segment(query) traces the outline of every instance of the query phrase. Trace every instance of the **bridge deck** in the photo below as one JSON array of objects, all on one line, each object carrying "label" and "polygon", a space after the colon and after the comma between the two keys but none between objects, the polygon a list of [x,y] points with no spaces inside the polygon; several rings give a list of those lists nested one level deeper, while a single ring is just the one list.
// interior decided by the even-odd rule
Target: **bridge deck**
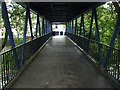
[{"label": "bridge deck", "polygon": [[21,76],[15,83],[13,87],[14,88],[112,88],[114,87],[103,75],[91,64],[86,56],[80,51],[77,48],[67,37],[63,36],[60,37],[56,36],[52,38],[38,54],[34,60],[29,66],[26,70]]}]

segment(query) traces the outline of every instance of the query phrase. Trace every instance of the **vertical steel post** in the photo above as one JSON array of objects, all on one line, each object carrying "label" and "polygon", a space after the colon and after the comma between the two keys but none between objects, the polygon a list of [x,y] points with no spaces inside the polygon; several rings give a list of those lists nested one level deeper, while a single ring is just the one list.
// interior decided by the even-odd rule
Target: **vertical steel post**
[{"label": "vertical steel post", "polygon": [[29,10],[29,22],[30,28],[31,38],[33,41],[34,36],[33,38],[32,26],[30,13],[30,8]]},{"label": "vertical steel post", "polygon": [[[79,36],[79,32],[78,34],[79,31],[79,28],[77,23],[77,35]],[[79,18],[78,19],[79,21]]]},{"label": "vertical steel post", "polygon": [[37,18],[36,29],[36,37],[38,37],[38,36],[37,33],[38,35],[39,23],[39,14],[37,14]]},{"label": "vertical steel post", "polygon": [[49,20],[48,23],[48,33],[51,32],[51,26]]},{"label": "vertical steel post", "polygon": [[75,35],[77,35],[77,17],[75,20]]},{"label": "vertical steel post", "polygon": [[9,36],[11,46],[13,49],[13,55],[15,59],[16,68],[19,69],[20,68],[19,64],[18,57],[16,50],[15,48],[14,50],[15,45],[12,32],[9,19],[7,10],[6,3],[4,2],[2,2],[2,17],[4,21],[6,30]]},{"label": "vertical steel post", "polygon": [[45,29],[44,34],[46,34],[46,19],[44,22],[44,31]]},{"label": "vertical steel post", "polygon": [[50,28],[50,32],[52,32],[52,24],[53,23],[49,22]]},{"label": "vertical steel post", "polygon": [[46,35],[48,31],[48,26],[47,21],[46,19]]},{"label": "vertical steel post", "polygon": [[45,33],[44,26],[44,17],[42,20],[42,35],[46,34]]},{"label": "vertical steel post", "polygon": [[24,63],[25,59],[25,48],[24,44],[26,43],[26,38],[27,28],[27,24],[29,16],[29,9],[27,6],[26,13],[25,21],[24,28],[23,41],[22,54],[21,63],[20,61],[20,65],[21,67]]},{"label": "vertical steel post", "polygon": [[[35,39],[34,38],[32,30],[32,26],[31,17],[30,13],[31,15],[30,10],[30,8],[28,8],[28,11],[29,15],[28,13],[29,17],[28,15],[29,21],[30,30],[31,36],[31,40]],[[25,48],[23,45],[22,50],[22,55],[23,55],[21,60],[22,60],[21,64],[21,66],[23,62],[24,64],[23,59],[22,61],[24,54],[23,52]],[[32,48],[33,48],[31,52],[32,54],[34,51],[34,43],[32,41]]]},{"label": "vertical steel post", "polygon": [[[80,35],[82,35],[82,29],[83,31],[83,35],[85,38],[85,33],[84,20],[84,15],[82,13],[81,17],[80,30],[79,36]],[[84,38],[84,50],[87,51],[86,45],[87,47],[86,43],[86,40]]]},{"label": "vertical steel post", "polygon": [[80,31],[79,35],[82,35],[82,29],[83,19],[83,15],[81,15],[80,24]]},{"label": "vertical steel post", "polygon": [[68,32],[67,21],[66,23],[66,32]]},{"label": "vertical steel post", "polygon": [[41,36],[41,29],[40,22],[41,22],[39,18],[39,25],[38,23],[39,29],[38,28],[39,32],[39,36]]},{"label": "vertical steel post", "polygon": [[71,32],[70,27],[70,22],[68,22],[68,31]]},{"label": "vertical steel post", "polygon": [[82,19],[83,23],[83,34],[85,38],[85,31],[84,20],[84,15],[82,15],[83,19],[82,17],[83,21]]},{"label": "vertical steel post", "polygon": [[90,26],[89,34],[88,38],[90,39],[91,37],[92,29],[93,19],[94,15],[94,11],[92,9],[92,14]]},{"label": "vertical steel post", "polygon": [[70,22],[70,31],[72,34],[72,24],[71,23],[73,22]]},{"label": "vertical steel post", "polygon": [[74,29],[73,31],[74,27],[74,20],[72,20],[72,33],[74,33]]},{"label": "vertical steel post", "polygon": [[44,18],[44,34],[46,34],[46,20]]},{"label": "vertical steel post", "polygon": [[120,13],[119,11],[117,18],[114,31],[112,37],[112,38],[109,45],[110,45],[110,47],[107,53],[106,57],[105,61],[106,59],[105,64],[104,66],[107,68],[108,63],[112,52],[113,51],[115,39],[119,30],[120,24]]},{"label": "vertical steel post", "polygon": [[52,28],[52,23],[50,24],[51,28],[51,33],[53,31]]},{"label": "vertical steel post", "polygon": [[[89,35],[88,38],[91,39],[92,29],[93,19],[94,15],[94,11],[92,9],[92,13],[90,25]],[[87,52],[89,52],[89,49],[90,41],[88,41],[87,48]]]},{"label": "vertical steel post", "polygon": [[[82,18],[81,16],[82,22],[83,34],[83,35],[85,38],[85,32],[84,19],[84,15],[82,13]],[[84,49],[86,52],[87,47],[86,49],[86,40],[84,39]]]},{"label": "vertical steel post", "polygon": [[27,7],[26,11],[26,15],[25,20],[24,29],[23,40],[23,44],[27,43],[26,42],[26,38],[27,28],[27,24],[29,16],[29,8]]},{"label": "vertical steel post", "polygon": [[98,50],[100,58],[100,62],[99,60],[100,65],[102,65],[102,53],[100,41],[100,38],[98,25],[97,16],[96,9],[93,9],[95,18],[96,30],[97,37],[98,45]]}]

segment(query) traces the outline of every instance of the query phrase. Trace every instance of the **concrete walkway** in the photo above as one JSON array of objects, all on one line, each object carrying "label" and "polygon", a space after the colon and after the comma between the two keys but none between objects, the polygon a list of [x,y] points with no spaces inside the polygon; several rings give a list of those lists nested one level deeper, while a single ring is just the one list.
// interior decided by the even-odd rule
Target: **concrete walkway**
[{"label": "concrete walkway", "polygon": [[56,36],[52,38],[46,45],[38,54],[34,61],[31,63],[27,69],[15,83],[13,87],[14,88],[113,88],[113,86],[97,69],[91,64],[86,56],[82,54],[70,40],[64,36],[59,37],[57,36]]}]

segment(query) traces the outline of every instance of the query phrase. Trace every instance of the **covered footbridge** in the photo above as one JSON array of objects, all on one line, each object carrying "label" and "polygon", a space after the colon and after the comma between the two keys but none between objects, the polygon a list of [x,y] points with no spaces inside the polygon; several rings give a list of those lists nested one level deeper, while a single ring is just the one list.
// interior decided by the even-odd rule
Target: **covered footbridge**
[{"label": "covered footbridge", "polygon": [[[6,2],[2,1],[1,2],[2,15],[9,38],[12,49],[9,50],[1,54],[0,59],[1,70],[0,75],[0,81],[1,89],[10,88],[119,88],[120,82],[120,50],[114,47],[114,43],[118,33],[119,33],[120,19],[120,11],[119,2],[113,2],[114,8],[116,11],[116,17],[115,24],[113,30],[112,36],[110,39],[110,45],[102,44],[101,41],[102,37],[100,37],[99,31],[98,12],[96,8],[106,3],[107,2],[69,2],[66,0],[66,2],[56,2],[51,0],[46,2],[27,2],[24,0],[21,2],[16,2],[26,8],[26,13],[24,25],[23,36],[23,44],[16,47],[15,45],[11,27],[11,24],[6,5]],[[65,35],[61,36],[53,36],[52,24],[58,25],[63,23],[66,27]],[[31,10],[37,13],[37,17],[36,30],[35,37],[32,31],[31,16]],[[89,18],[90,25],[88,32],[90,32],[86,35],[85,25],[84,22],[85,18],[84,15],[89,11],[91,11],[91,15]],[[30,31],[31,35],[31,41],[26,42],[27,26],[29,26]],[[96,37],[92,38],[92,32],[95,32],[95,36]],[[40,21],[42,25],[42,30],[40,30]],[[38,18],[41,16],[42,20]],[[93,30],[93,23],[95,28]]]}]

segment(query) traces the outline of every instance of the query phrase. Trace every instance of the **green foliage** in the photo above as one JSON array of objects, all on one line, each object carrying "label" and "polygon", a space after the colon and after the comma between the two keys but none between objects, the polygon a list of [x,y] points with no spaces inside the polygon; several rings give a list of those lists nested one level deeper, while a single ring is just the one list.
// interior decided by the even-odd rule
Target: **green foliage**
[{"label": "green foliage", "polygon": [[116,19],[116,13],[114,9],[113,10],[114,7],[112,3],[109,3],[107,8],[106,9],[103,5],[97,8],[98,20],[99,29],[101,41],[102,43],[109,44],[110,42],[110,40],[112,36],[112,34],[114,30]]},{"label": "green foliage", "polygon": [[[35,35],[36,31],[35,33],[36,29],[37,17],[37,16],[32,10],[31,15],[31,17],[32,27],[34,37]],[[30,29],[28,29],[28,33],[30,33]],[[30,35],[29,34],[29,36],[30,36]]]},{"label": "green foliage", "polygon": [[[98,21],[99,30],[101,43],[103,43],[109,45],[110,41],[112,37],[113,32],[114,30],[117,17],[117,14],[114,6],[113,3],[109,2],[96,8]],[[85,33],[85,37],[88,37],[90,28],[91,19],[92,15],[92,11],[89,11],[84,14],[84,19]],[[91,39],[92,39],[96,41],[97,41],[96,35],[96,31],[95,20],[93,20],[92,29]],[[118,34],[115,42],[115,48],[120,48],[120,41],[119,37],[120,39],[120,34]],[[78,36],[80,31],[81,16],[78,18],[77,19],[77,24]],[[81,30],[82,36],[84,36],[83,30],[83,26],[82,28],[82,32]],[[74,21],[74,27],[75,25],[75,19]],[[70,28],[70,25],[69,26]]]},{"label": "green foliage", "polygon": [[[25,19],[26,9],[20,5],[16,3],[13,1],[12,2],[8,1],[6,3],[8,14],[11,27],[13,36],[14,37],[14,41],[16,46],[20,44],[22,44],[23,36],[24,25]],[[4,36],[5,34],[5,38],[3,38],[2,45],[5,46],[7,42],[7,38],[8,40],[7,36],[6,31],[4,24],[4,22],[2,18],[2,14],[0,11],[0,23],[1,21],[0,27],[0,31],[1,29]],[[31,16],[32,26],[33,34],[35,37],[36,30],[37,16],[35,12],[31,10]],[[27,36],[26,40],[27,39],[26,41],[30,41],[30,38],[29,37],[31,36],[29,24],[29,20],[28,22],[27,29]],[[40,23],[41,33],[42,31],[42,22],[40,22]],[[41,16],[40,19],[41,21]],[[0,8],[1,10],[1,6]]]},{"label": "green foliage", "polygon": [[22,44],[23,38],[14,38],[15,44],[17,46],[21,44]]},{"label": "green foliage", "polygon": [[88,12],[84,15],[84,20],[85,32],[85,36],[88,37],[89,33],[91,20],[92,14],[91,13],[93,12],[90,11]]},{"label": "green foliage", "polygon": [[[9,17],[10,22],[13,33],[16,31],[17,32],[17,36],[16,37],[18,38],[22,35],[23,31],[25,16],[25,8],[24,8],[20,5],[19,5],[14,2],[10,2],[12,3],[6,3]],[[15,37],[15,36],[14,35],[14,37]]]},{"label": "green foliage", "polygon": [[[97,13],[98,25],[99,32],[100,36],[101,47],[102,53],[102,64],[104,67],[106,60],[106,56],[109,49],[110,48],[109,45],[114,31],[117,18],[117,16],[120,11],[117,3],[113,3],[109,2],[96,8]],[[98,44],[96,34],[96,30],[95,19],[93,20],[92,29],[91,39],[89,42],[85,42],[89,45],[86,45],[82,44],[80,46],[85,50],[83,47],[88,46],[86,52],[90,54],[89,55],[93,57],[99,64],[100,60],[100,57],[98,49]],[[113,49],[112,53],[111,51],[111,56],[108,62],[107,66],[107,70],[110,70],[110,72],[119,73],[120,73],[120,67],[118,63],[119,63],[120,55],[120,50],[117,49]],[[89,35],[90,25],[91,21],[92,13],[93,12],[89,11],[88,12],[84,14],[84,18],[85,34],[85,39],[84,37],[83,27],[82,26],[81,36],[82,40],[81,38],[81,43],[85,40],[87,41],[88,35]],[[119,32],[116,37],[114,46],[115,48],[119,48],[120,49],[120,29],[119,27]],[[78,23],[77,21],[78,26],[77,29],[79,33],[80,31],[80,25],[81,21],[80,23],[81,16],[77,19]],[[74,21],[74,26],[75,24],[75,19]],[[69,26],[70,28],[70,25]],[[78,35],[79,37],[79,34]]]}]

